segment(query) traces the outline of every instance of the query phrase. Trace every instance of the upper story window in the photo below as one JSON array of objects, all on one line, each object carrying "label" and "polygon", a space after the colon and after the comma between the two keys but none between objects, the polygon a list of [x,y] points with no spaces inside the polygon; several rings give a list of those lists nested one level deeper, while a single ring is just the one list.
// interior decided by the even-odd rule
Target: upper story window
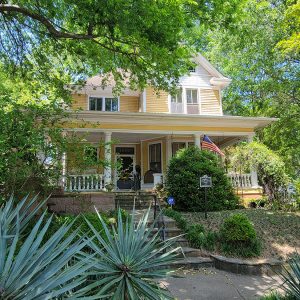
[{"label": "upper story window", "polygon": [[89,110],[100,111],[102,111],[102,106],[103,98],[93,97],[89,97]]},{"label": "upper story window", "polygon": [[115,111],[119,111],[119,102],[117,97],[112,98],[110,97],[89,97],[89,110],[100,111],[109,111],[113,112]]},{"label": "upper story window", "polygon": [[182,95],[182,89],[179,89],[175,95],[171,95],[171,113],[183,113],[184,111]]},{"label": "upper story window", "polygon": [[198,91],[197,89],[186,89],[186,93],[187,107],[187,113],[190,114],[199,114],[199,110]]},{"label": "upper story window", "polygon": [[187,104],[197,104],[198,102],[198,90],[196,89],[186,89],[186,94]]}]

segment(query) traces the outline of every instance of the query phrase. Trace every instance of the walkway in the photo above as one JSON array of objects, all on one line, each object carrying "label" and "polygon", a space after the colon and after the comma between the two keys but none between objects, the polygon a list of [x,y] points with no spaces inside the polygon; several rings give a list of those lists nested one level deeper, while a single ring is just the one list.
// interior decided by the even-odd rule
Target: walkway
[{"label": "walkway", "polygon": [[260,299],[260,297],[274,289],[281,283],[278,277],[273,278],[266,276],[254,276],[238,275],[231,273],[229,273],[211,268],[205,269],[203,268],[199,270],[181,270],[177,273],[184,278],[172,278],[162,281],[162,285],[165,285],[176,299],[181,300],[230,300],[234,299],[241,300],[245,300]]}]

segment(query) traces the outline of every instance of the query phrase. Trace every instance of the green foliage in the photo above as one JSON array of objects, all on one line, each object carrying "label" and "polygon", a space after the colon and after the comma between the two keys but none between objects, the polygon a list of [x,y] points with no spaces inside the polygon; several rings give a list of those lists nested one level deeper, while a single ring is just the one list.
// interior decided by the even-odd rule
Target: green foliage
[{"label": "green foliage", "polygon": [[300,117],[299,44],[299,29],[299,1],[265,1],[245,0],[240,2],[228,27],[219,26],[200,32],[199,42],[205,56],[226,75],[232,79],[230,86],[225,90],[222,98],[224,112],[228,114],[247,116],[266,116],[279,118],[279,120],[266,128],[259,131],[259,139],[282,157],[287,166],[287,172],[295,177],[300,168],[300,160],[299,156],[300,148]]},{"label": "green foliage", "polygon": [[0,24],[4,32],[1,36],[0,57],[9,65],[29,71],[34,66],[41,65],[40,72],[51,75],[51,71],[71,73],[74,78],[83,80],[86,76],[96,75],[100,69],[103,74],[111,73],[117,83],[117,92],[124,86],[125,82],[131,81],[132,88],[142,87],[146,84],[167,88],[173,83],[177,81],[181,74],[188,71],[189,61],[191,54],[191,44],[184,40],[184,34],[193,24],[193,15],[189,12],[196,9],[196,3],[189,0],[163,1],[139,1],[129,2],[124,0],[108,1],[103,6],[103,1],[99,0],[90,2],[82,1],[42,1],[37,4],[33,1],[19,1],[13,5],[7,4],[0,9]]},{"label": "green foliage", "polygon": [[[27,206],[22,201],[13,211],[12,206],[12,198],[0,209],[0,276],[0,296],[2,300],[15,299],[22,299],[26,300],[35,299],[50,299],[71,296],[76,299],[84,295],[79,288],[86,280],[87,276],[87,271],[92,267],[93,263],[82,251],[87,245],[88,241],[83,239],[77,239],[78,229],[70,233],[73,223],[61,225],[47,241],[43,244],[44,237],[52,221],[51,217],[45,220],[45,213],[38,219],[29,234],[25,239],[20,247],[17,246],[21,240],[21,231],[25,229],[34,214],[30,213],[24,218],[23,208],[26,212],[32,207],[32,202]],[[72,293],[74,288],[78,288],[78,292]],[[21,218],[17,217],[21,211]]]},{"label": "green foliage", "polygon": [[204,229],[203,225],[199,224],[188,224],[186,219],[181,213],[169,208],[164,210],[164,214],[169,217],[175,220],[177,226],[185,232],[187,240],[189,241],[191,245],[197,248],[202,248],[207,250],[212,251],[217,247],[218,241],[218,233]]},{"label": "green foliage", "polygon": [[279,274],[283,282],[282,288],[284,289],[288,296],[292,299],[300,299],[300,256],[297,252],[292,259],[289,260],[289,268],[283,266],[283,271]]},{"label": "green foliage", "polygon": [[253,168],[257,170],[259,180],[264,189],[264,191],[268,196],[269,200],[278,200],[282,197],[279,193],[279,188],[285,188],[289,181],[289,177],[287,175],[285,171],[285,167],[284,163],[280,157],[266,146],[263,144],[256,142],[252,142],[245,144],[241,144],[237,147],[234,148],[234,152],[231,158],[232,163],[233,167],[239,170],[241,169],[245,170]]},{"label": "green foliage", "polygon": [[174,243],[174,238],[162,242],[159,237],[160,233],[154,231],[154,224],[148,227],[147,223],[149,215],[150,208],[137,224],[134,218],[123,220],[121,211],[118,212],[118,227],[113,226],[112,232],[108,227],[99,213],[99,219],[105,231],[105,239],[100,235],[90,222],[88,222],[91,229],[95,235],[95,241],[91,246],[97,255],[94,264],[94,269],[93,274],[96,278],[92,284],[86,287],[87,291],[92,294],[96,293],[95,296],[105,293],[112,294],[111,299],[168,299],[172,299],[167,292],[158,287],[157,279],[165,278],[171,271],[166,266],[175,260],[177,248],[171,248]]},{"label": "green foliage", "polygon": [[169,194],[175,198],[175,206],[177,209],[191,211],[204,211],[205,207],[204,189],[199,187],[199,178],[205,174],[212,177],[213,188],[208,189],[207,204],[208,211],[227,209],[234,209],[238,203],[238,198],[233,192],[232,186],[215,154],[208,151],[202,151],[196,147],[189,147],[189,148],[178,151],[175,157],[170,160],[169,167],[167,172],[166,187]]},{"label": "green foliage", "polygon": [[169,208],[164,210],[164,214],[169,217],[175,220],[177,226],[181,229],[185,231],[187,230],[188,226],[188,224],[186,220],[182,215],[180,212],[174,210],[174,209]]},{"label": "green foliage", "polygon": [[186,236],[189,241],[193,247],[207,249],[205,250],[211,251],[215,250],[217,244],[218,238],[218,234],[214,232],[205,230],[203,225],[199,224],[193,224],[188,227]]},{"label": "green foliage", "polygon": [[256,256],[260,254],[260,245],[257,238],[255,230],[253,226],[250,222],[246,215],[240,214],[235,214],[225,219],[223,224],[220,229],[220,235],[222,250],[226,253],[246,257]]}]

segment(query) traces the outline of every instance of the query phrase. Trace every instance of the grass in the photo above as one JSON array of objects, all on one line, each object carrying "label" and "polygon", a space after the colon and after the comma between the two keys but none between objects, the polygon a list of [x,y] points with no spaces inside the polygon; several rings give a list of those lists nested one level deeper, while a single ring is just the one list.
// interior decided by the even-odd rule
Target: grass
[{"label": "grass", "polygon": [[199,212],[191,213],[182,213],[190,223],[196,223],[201,224],[208,230],[218,231],[225,218],[232,214],[239,213],[247,215],[256,230],[258,238],[262,243],[262,251],[260,257],[265,258],[285,259],[296,250],[300,251],[300,213],[298,212],[291,213],[276,211],[271,211],[263,209],[242,209],[238,210],[214,212],[208,213],[208,219],[204,219],[204,214]]}]

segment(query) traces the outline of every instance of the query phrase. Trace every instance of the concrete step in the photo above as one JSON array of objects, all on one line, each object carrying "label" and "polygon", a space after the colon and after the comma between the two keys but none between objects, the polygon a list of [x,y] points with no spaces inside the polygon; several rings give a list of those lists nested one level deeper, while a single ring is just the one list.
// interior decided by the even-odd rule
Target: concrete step
[{"label": "concrete step", "polygon": [[[180,257],[201,257],[203,256],[203,252],[199,249],[188,247],[182,247],[181,250],[178,251]],[[184,256],[183,254],[184,252]]]},{"label": "concrete step", "polygon": [[170,268],[176,268],[191,269],[195,269],[212,267],[214,266],[214,262],[213,259],[206,257],[185,257],[187,258],[179,259],[175,262],[169,265]]}]

